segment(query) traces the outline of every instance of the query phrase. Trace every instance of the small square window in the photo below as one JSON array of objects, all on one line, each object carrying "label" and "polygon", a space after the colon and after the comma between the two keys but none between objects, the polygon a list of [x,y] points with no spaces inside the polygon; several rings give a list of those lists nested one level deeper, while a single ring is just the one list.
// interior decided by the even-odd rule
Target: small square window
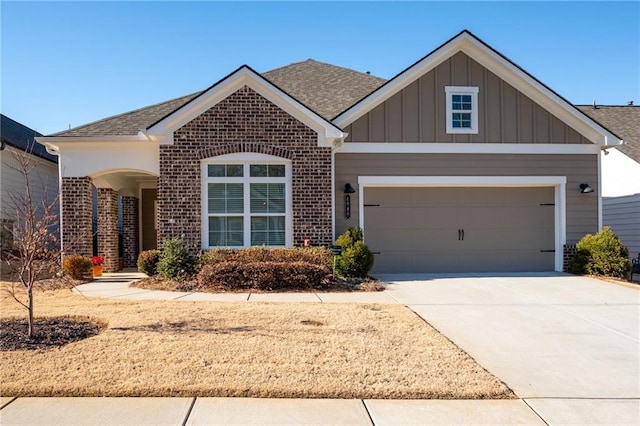
[{"label": "small square window", "polygon": [[447,133],[454,134],[478,134],[478,87],[445,86],[446,100],[446,127]]}]

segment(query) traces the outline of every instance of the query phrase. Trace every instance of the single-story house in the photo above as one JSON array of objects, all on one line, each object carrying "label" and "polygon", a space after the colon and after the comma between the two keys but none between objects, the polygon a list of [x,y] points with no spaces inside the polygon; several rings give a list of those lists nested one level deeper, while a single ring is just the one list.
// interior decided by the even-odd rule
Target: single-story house
[{"label": "single-story house", "polygon": [[615,149],[603,151],[601,158],[601,171],[603,206],[603,225],[610,226],[629,250],[630,257],[638,257],[640,253],[640,106],[631,104],[620,106],[591,105],[577,107],[582,111],[623,138],[625,144],[620,146]]},{"label": "single-story house", "polygon": [[0,113],[0,183],[1,193],[0,212],[0,225],[2,245],[2,250],[9,250],[13,247],[12,225],[16,218],[15,206],[16,196],[21,197],[25,192],[25,177],[20,166],[20,156],[24,156],[30,167],[29,180],[32,192],[33,201],[36,206],[56,202],[58,190],[58,157],[47,152],[45,147],[35,142],[35,137],[43,136],[36,131]]},{"label": "single-story house", "polygon": [[308,239],[312,245],[327,245],[348,228],[361,226],[366,243],[375,254],[374,272],[562,271],[566,245],[575,244],[583,235],[597,231],[601,225],[599,163],[600,151],[621,144],[621,139],[470,32],[464,30],[388,81],[360,72],[309,60],[259,74],[246,64],[203,91],[37,139],[60,158],[63,242],[78,241],[77,252],[91,254],[91,186],[98,187],[98,243],[107,271],[117,268],[117,196],[122,198],[125,264],[133,267],[138,250],[154,248],[170,237],[181,237],[192,253],[216,247],[271,246],[298,246]]}]

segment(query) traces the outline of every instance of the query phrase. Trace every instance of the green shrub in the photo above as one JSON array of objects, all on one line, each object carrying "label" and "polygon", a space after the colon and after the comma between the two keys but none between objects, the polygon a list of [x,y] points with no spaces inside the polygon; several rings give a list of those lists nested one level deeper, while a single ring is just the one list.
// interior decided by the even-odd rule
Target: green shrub
[{"label": "green shrub", "polygon": [[137,260],[137,264],[139,271],[151,276],[157,275],[157,264],[158,264],[161,252],[158,250],[154,249],[141,252]]},{"label": "green shrub", "polygon": [[329,284],[331,280],[331,271],[328,266],[299,261],[288,262],[259,261],[255,262],[224,261],[215,263],[210,263],[203,266],[197,277],[199,285],[203,287],[224,287],[228,289],[247,289],[276,290],[288,288],[320,288]]},{"label": "green shrub", "polygon": [[186,249],[182,240],[178,238],[172,238],[164,241],[157,265],[156,269],[158,274],[165,279],[172,279],[189,275],[192,271],[193,261]]},{"label": "green shrub", "polygon": [[374,260],[374,256],[363,241],[363,234],[361,228],[354,227],[349,229],[337,238],[336,245],[342,246],[342,254],[337,258],[336,265],[336,273],[345,277],[365,278],[373,266]]},{"label": "green shrub", "polygon": [[374,263],[374,256],[363,241],[356,241],[354,244],[343,250],[342,255],[338,257],[336,264],[336,271],[339,275],[347,277],[366,278]]},{"label": "green shrub", "polygon": [[603,227],[601,231],[596,234],[588,234],[581,239],[577,245],[577,253],[571,260],[569,264],[569,272],[577,274],[587,274],[616,277],[621,278],[626,278],[630,272],[631,268],[631,264],[629,258],[628,250],[609,227]]},{"label": "green shrub", "polygon": [[331,253],[327,248],[321,247],[295,248],[277,248],[255,247],[249,247],[240,249],[215,249],[207,251],[200,256],[199,263],[200,267],[210,264],[225,262],[251,263],[256,262],[306,262],[312,264],[324,266],[329,266],[333,263]]},{"label": "green shrub", "polygon": [[64,273],[74,279],[82,279],[87,277],[91,275],[92,265],[92,260],[86,257],[78,255],[69,255],[64,257],[63,265],[63,269]]},{"label": "green shrub", "polygon": [[358,226],[350,228],[338,237],[335,243],[337,245],[342,246],[343,249],[350,247],[358,241],[363,241],[363,235],[362,231]]}]

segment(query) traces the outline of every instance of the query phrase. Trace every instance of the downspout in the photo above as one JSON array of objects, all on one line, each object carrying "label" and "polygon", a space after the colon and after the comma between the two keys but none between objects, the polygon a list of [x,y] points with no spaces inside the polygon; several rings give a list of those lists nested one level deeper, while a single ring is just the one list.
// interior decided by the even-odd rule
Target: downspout
[{"label": "downspout", "polygon": [[61,155],[58,147],[49,144],[45,142],[41,142],[35,137],[36,142],[40,143],[45,146],[46,152],[57,157],[58,157],[58,192],[59,214],[59,236],[61,263],[62,265],[64,254],[63,221],[62,185],[62,166]]}]

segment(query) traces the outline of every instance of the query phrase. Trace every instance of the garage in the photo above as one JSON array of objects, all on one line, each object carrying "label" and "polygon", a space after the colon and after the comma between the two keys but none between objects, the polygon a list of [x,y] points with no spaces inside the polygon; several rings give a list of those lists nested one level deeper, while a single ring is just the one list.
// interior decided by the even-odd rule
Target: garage
[{"label": "garage", "polygon": [[375,255],[374,273],[423,272],[484,272],[553,271],[555,258],[555,196],[554,187],[406,187],[393,186],[389,187],[364,187],[363,212],[363,225],[365,241]]}]

